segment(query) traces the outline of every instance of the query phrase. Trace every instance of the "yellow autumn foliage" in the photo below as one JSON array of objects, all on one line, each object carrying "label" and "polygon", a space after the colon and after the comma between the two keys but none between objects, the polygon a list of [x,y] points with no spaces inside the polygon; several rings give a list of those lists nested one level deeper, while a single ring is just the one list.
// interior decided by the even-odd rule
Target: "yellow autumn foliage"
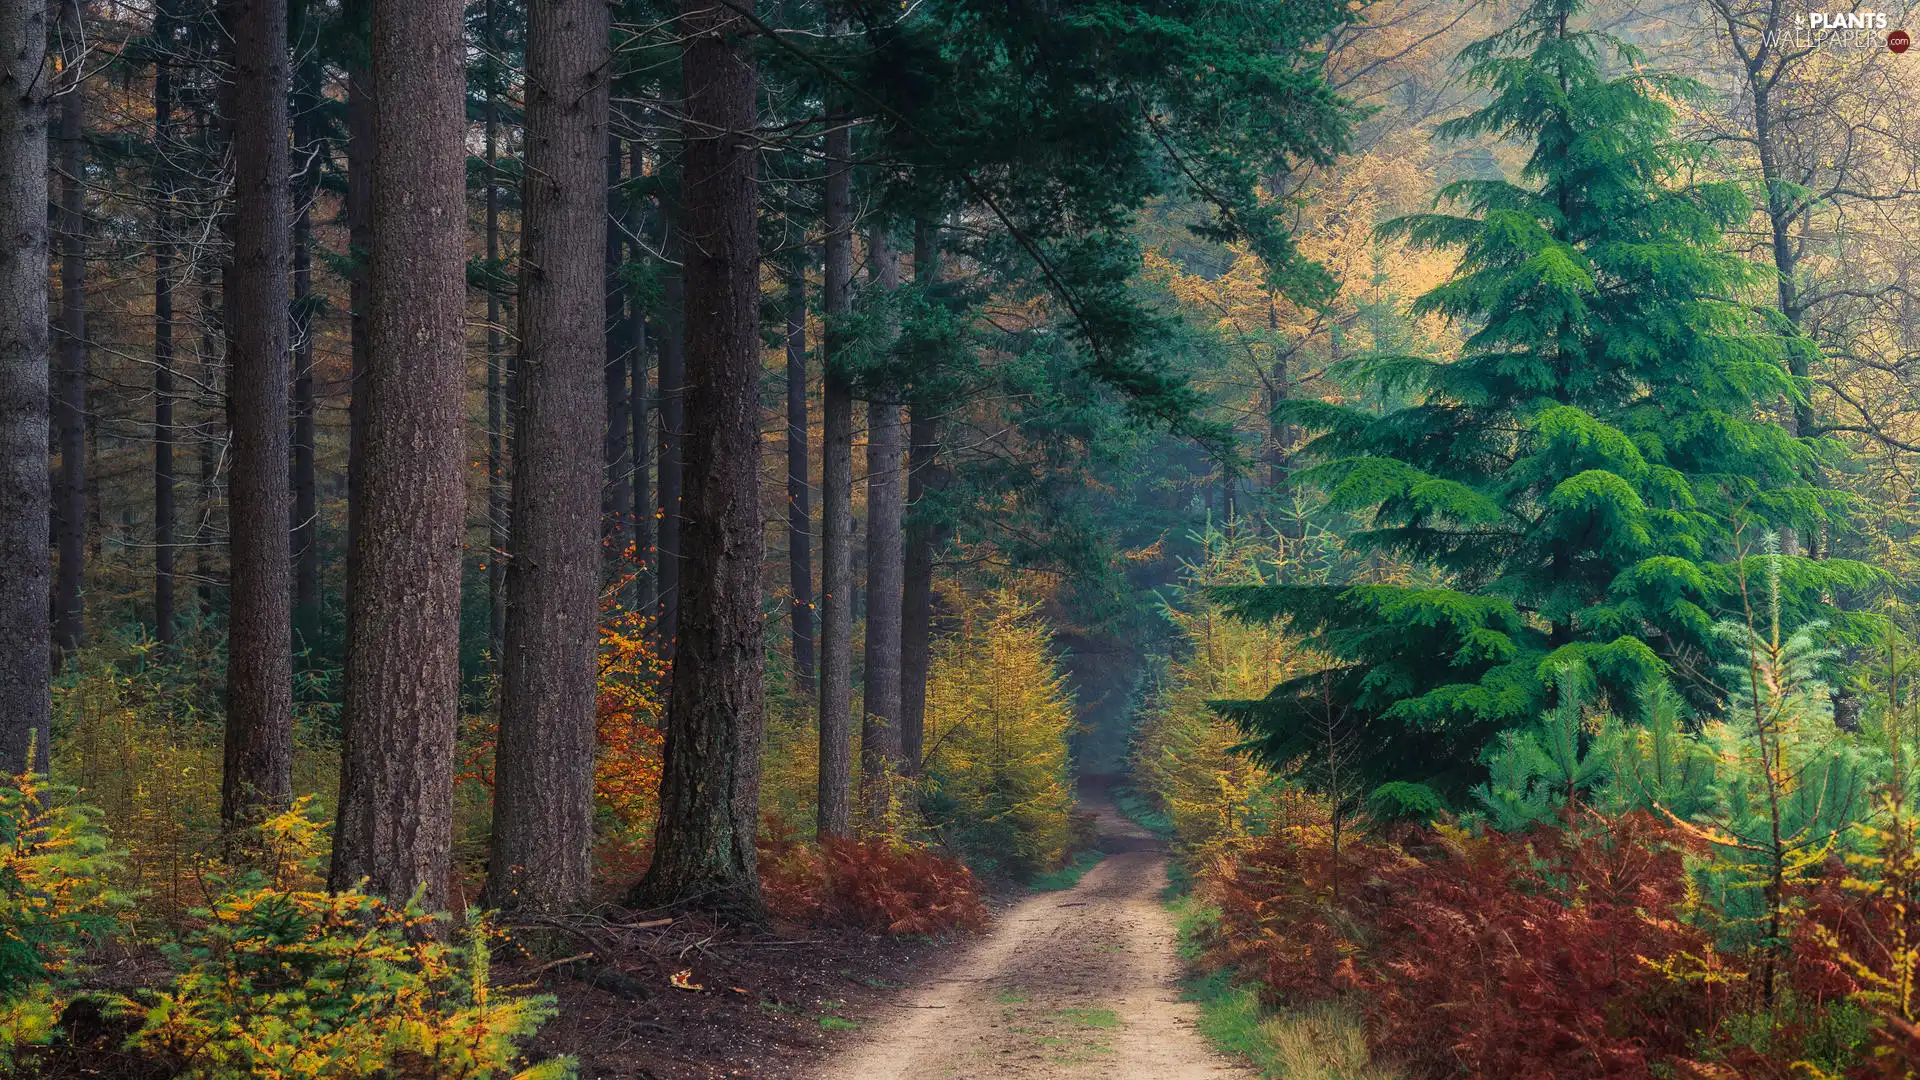
[{"label": "yellow autumn foliage", "polygon": [[957,610],[958,628],[937,643],[929,682],[925,724],[927,753],[923,805],[933,831],[980,868],[1025,878],[1060,865],[1073,839],[1067,741],[1076,724],[1073,703],[1052,648],[1052,630],[1037,614],[1037,604],[1004,589],[977,596],[949,593],[946,600]]},{"label": "yellow autumn foliage", "polygon": [[1307,658],[1282,623],[1245,622],[1229,617],[1204,594],[1208,588],[1254,580],[1249,545],[1228,540],[1209,533],[1206,557],[1187,569],[1183,603],[1168,606],[1164,614],[1175,626],[1180,645],[1168,662],[1161,684],[1143,713],[1133,741],[1132,770],[1134,782],[1171,821],[1177,842],[1192,865],[1199,865],[1230,852],[1250,836],[1267,800],[1260,796],[1275,780],[1274,773],[1234,749],[1245,736],[1206,705],[1210,700],[1259,698],[1276,684],[1307,669]]}]

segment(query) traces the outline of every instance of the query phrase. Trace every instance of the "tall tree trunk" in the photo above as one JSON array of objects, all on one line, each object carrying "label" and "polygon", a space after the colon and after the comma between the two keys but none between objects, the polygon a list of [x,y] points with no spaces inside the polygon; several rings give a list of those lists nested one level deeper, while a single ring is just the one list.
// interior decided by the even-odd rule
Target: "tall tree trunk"
[{"label": "tall tree trunk", "polygon": [[815,690],[814,617],[812,582],[808,396],[806,326],[805,260],[796,256],[788,270],[786,342],[787,468],[789,585],[791,594],[790,615],[795,679],[804,694]]},{"label": "tall tree trunk", "polygon": [[686,0],[681,9],[685,95],[684,166],[685,287],[688,310],[702,316],[687,323],[689,381],[684,494],[685,583],[666,725],[659,819],[652,865],[638,890],[643,906],[690,905],[752,920],[761,913],[756,853],[764,662],[760,586],[764,539],[759,509],[759,272],[754,155],[756,77],[750,27],[727,9],[704,0]]},{"label": "tall tree trunk", "polygon": [[[215,564],[216,517],[221,508],[219,467],[224,413],[203,414],[197,429],[197,493],[200,506],[194,538],[194,576],[197,581],[197,601],[201,617],[211,616],[218,601],[220,587]],[[225,375],[221,320],[223,305],[217,303],[215,283],[218,269],[203,262],[197,318],[199,322],[197,340],[200,379],[210,395],[219,398],[224,396]]]},{"label": "tall tree trunk", "polygon": [[[649,364],[647,346],[647,321],[638,288],[629,291],[626,338],[631,369],[629,387],[629,417],[631,424],[633,543],[643,562],[636,570],[629,605],[636,610],[649,603],[653,594],[649,583],[655,575],[653,506],[649,476],[651,453],[649,418]],[[629,174],[635,177],[646,176],[642,139],[629,140]],[[629,199],[626,211],[627,229],[632,236],[643,236],[643,219],[638,199]]]},{"label": "tall tree trunk", "polygon": [[330,882],[337,890],[368,878],[370,891],[397,900],[421,888],[430,911],[447,905],[452,845],[452,771],[458,715],[461,548],[465,525],[465,102],[463,6],[460,0],[413,0],[375,6],[370,45],[372,100],[371,246],[366,267],[369,297],[360,524],[351,574],[340,811]]},{"label": "tall tree trunk", "polygon": [[619,197],[623,156],[618,137],[607,137],[606,172],[608,210],[605,228],[605,280],[604,367],[606,415],[603,449],[606,473],[602,494],[602,534],[612,578],[616,579],[627,571],[625,553],[629,540],[633,501],[629,444],[632,428],[627,378],[629,342],[625,314],[626,289],[621,279],[622,241],[619,222],[613,211]]},{"label": "tall tree trunk", "polygon": [[154,438],[154,538],[155,548],[154,619],[156,639],[164,651],[175,642],[175,557],[174,534],[176,519],[174,463],[174,352],[172,211],[174,175],[171,159],[173,91],[171,53],[174,24],[172,0],[159,0],[155,9],[154,37],[157,43],[153,86],[155,179],[158,190],[154,221]]},{"label": "tall tree trunk", "polygon": [[48,256],[47,91],[50,75],[45,61],[48,32],[45,0],[12,0],[0,6],[0,769],[7,775],[48,769],[50,701],[50,560],[48,528],[51,494],[46,455],[49,415]]},{"label": "tall tree trunk", "polygon": [[[924,723],[927,687],[931,664],[931,632],[933,584],[937,550],[944,537],[927,496],[943,485],[937,457],[941,439],[938,407],[922,377],[910,404],[907,504],[901,621],[901,701],[899,722],[902,765],[908,776],[918,775],[924,750]],[[932,291],[939,279],[939,252],[937,228],[925,220],[916,227],[914,257],[915,281],[925,291]]]},{"label": "tall tree trunk", "polygon": [[289,220],[288,60],[286,0],[224,0],[233,46],[232,120],[234,161],[233,251],[226,278],[230,427],[232,431],[232,465],[229,482],[230,548],[229,654],[222,822],[231,829],[290,801],[292,757],[290,627],[288,382]]},{"label": "tall tree trunk", "polygon": [[[869,828],[885,829],[891,814],[894,778],[903,773],[900,720],[903,577],[904,573],[902,472],[906,435],[897,388],[882,380],[868,400],[866,561],[867,593],[861,757],[864,801]],[[899,289],[899,255],[884,232],[874,231],[870,240],[873,280],[884,294]]]},{"label": "tall tree trunk", "polygon": [[[684,347],[686,326],[683,276],[671,269],[662,281],[662,326],[658,341],[659,452],[657,474],[659,505],[657,559],[659,602],[656,628],[662,644],[662,656],[671,660],[676,636],[681,560],[682,447],[685,431],[685,392],[686,374]],[[682,222],[669,220],[668,262],[685,257],[680,238]]]},{"label": "tall tree trunk", "polygon": [[[1794,336],[1800,335],[1807,309],[1798,292],[1798,254],[1792,238],[1792,218],[1802,211],[1788,191],[1791,182],[1783,177],[1770,81],[1762,78],[1758,70],[1752,70],[1749,78],[1754,106],[1754,140],[1766,192],[1765,209],[1767,213],[1780,312],[1788,322]],[[1786,426],[1790,436],[1803,436],[1815,427],[1811,395],[1793,402]],[[1785,358],[1790,375],[1799,380],[1810,375],[1806,350],[1790,347]],[[1780,530],[1781,552],[1792,557],[1803,553],[1803,542],[1796,527],[1789,525]]]},{"label": "tall tree trunk", "polygon": [[606,265],[609,15],[601,0],[545,0],[528,9],[526,143],[520,318],[522,359],[516,434],[511,544],[488,903],[500,909],[561,910],[580,902],[590,880],[600,548],[601,434],[607,413],[604,381]]},{"label": "tall tree trunk", "polygon": [[[350,384],[347,483],[346,601],[350,607],[359,529],[366,428],[370,298],[368,256],[372,243],[372,190],[374,101],[371,74],[365,65],[363,54],[350,60],[347,67],[347,189],[345,208],[348,230],[350,276],[349,283]],[[355,34],[367,35],[375,0],[342,0],[346,19]]]},{"label": "tall tree trunk", "polygon": [[297,648],[312,648],[317,642],[321,614],[316,463],[316,408],[312,330],[312,204],[318,193],[321,134],[318,124],[321,73],[317,61],[309,60],[300,67],[294,92],[298,114],[293,120],[299,167],[294,186],[297,202],[292,238],[293,294],[291,331],[294,350],[292,460],[293,525],[291,548],[294,564],[294,624]]},{"label": "tall tree trunk", "polygon": [[505,446],[508,414],[501,328],[502,304],[495,276],[499,271],[499,208],[497,68],[494,53],[499,48],[496,21],[496,0],[486,0],[483,17],[485,57],[482,62],[484,84],[485,252],[488,269],[486,351],[488,429],[487,434],[487,516],[489,547],[486,557],[489,615],[488,652],[497,668],[503,649],[506,606],[505,586],[509,512]]},{"label": "tall tree trunk", "polygon": [[87,353],[85,293],[86,217],[82,171],[84,146],[84,96],[80,84],[84,57],[81,0],[64,0],[61,10],[62,74],[59,84],[61,185],[58,221],[61,251],[58,364],[52,389],[60,462],[54,518],[58,537],[58,564],[54,600],[54,643],[63,654],[79,649],[84,639],[83,583],[86,533],[86,411],[85,388]]},{"label": "tall tree trunk", "polygon": [[[853,269],[850,118],[843,113],[831,118],[825,144],[828,170],[824,189],[823,298],[825,337],[823,356],[822,536],[817,834],[844,838],[851,833],[852,602],[854,593],[852,488],[853,400],[849,351],[854,345],[847,322],[850,316]],[[835,34],[844,33],[844,22],[836,22]]]}]

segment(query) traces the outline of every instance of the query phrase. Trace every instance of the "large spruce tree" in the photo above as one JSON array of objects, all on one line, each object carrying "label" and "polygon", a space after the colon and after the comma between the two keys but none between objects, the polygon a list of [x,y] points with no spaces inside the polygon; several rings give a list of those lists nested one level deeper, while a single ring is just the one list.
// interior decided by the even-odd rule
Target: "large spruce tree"
[{"label": "large spruce tree", "polygon": [[[1443,316],[1466,330],[1463,353],[1451,362],[1403,357],[1374,359],[1364,370],[1373,387],[1412,404],[1382,412],[1305,401],[1282,405],[1286,418],[1322,433],[1306,448],[1319,462],[1302,477],[1328,491],[1332,509],[1368,520],[1347,546],[1432,571],[1422,583],[1275,584],[1228,591],[1247,617],[1289,617],[1332,662],[1327,670],[1280,684],[1264,701],[1223,703],[1273,761],[1295,758],[1316,718],[1338,710],[1366,737],[1365,763],[1377,777],[1419,778],[1457,789],[1492,732],[1536,714],[1547,701],[1555,668],[1580,662],[1617,703],[1652,678],[1673,677],[1711,708],[1715,619],[1739,610],[1740,560],[1770,527],[1820,528],[1825,510],[1809,480],[1819,448],[1786,432],[1765,414],[1803,399],[1777,315],[1751,302],[1763,282],[1723,241],[1723,231],[1745,220],[1749,206],[1734,184],[1695,182],[1700,147],[1675,139],[1670,101],[1691,88],[1644,72],[1628,46],[1573,27],[1581,0],[1536,0],[1509,29],[1471,47],[1462,57],[1488,104],[1444,128],[1449,137],[1495,135],[1533,146],[1517,180],[1465,180],[1443,189],[1442,204],[1455,209],[1390,221],[1382,232],[1461,256],[1454,277],[1416,302],[1416,313]],[[1788,580],[1805,603],[1868,572],[1856,565],[1797,561]]]}]

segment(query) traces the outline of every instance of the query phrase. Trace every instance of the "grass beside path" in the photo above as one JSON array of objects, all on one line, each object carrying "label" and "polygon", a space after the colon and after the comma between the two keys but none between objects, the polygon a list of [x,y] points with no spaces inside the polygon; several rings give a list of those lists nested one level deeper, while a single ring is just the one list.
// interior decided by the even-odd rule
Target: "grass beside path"
[{"label": "grass beside path", "polygon": [[1064,891],[1075,887],[1089,870],[1095,866],[1105,857],[1105,853],[1095,848],[1088,848],[1075,853],[1065,865],[1058,869],[1035,877],[1028,885],[1032,892]]},{"label": "grass beside path", "polygon": [[1144,795],[1127,784],[1122,784],[1112,789],[1112,796],[1115,806],[1126,817],[1163,840],[1171,840],[1175,837],[1171,820]]},{"label": "grass beside path", "polygon": [[[1397,1071],[1372,1062],[1363,1024],[1347,1007],[1333,1001],[1273,1013],[1265,1009],[1254,986],[1236,985],[1226,970],[1197,975],[1186,984],[1186,997],[1200,1006],[1199,1031],[1215,1048],[1252,1064],[1269,1080],[1400,1080]],[[1217,918],[1215,911],[1190,894],[1168,904],[1177,919],[1180,955],[1191,965],[1201,958],[1200,938]]]}]

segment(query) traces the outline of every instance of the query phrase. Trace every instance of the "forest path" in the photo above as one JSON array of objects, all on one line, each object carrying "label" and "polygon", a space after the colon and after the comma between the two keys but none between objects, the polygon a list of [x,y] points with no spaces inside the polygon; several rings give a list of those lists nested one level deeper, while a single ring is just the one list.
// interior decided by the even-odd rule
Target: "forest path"
[{"label": "forest path", "polygon": [[1212,1051],[1196,1031],[1197,1006],[1180,1000],[1174,921],[1159,899],[1167,883],[1167,852],[1161,841],[1119,814],[1107,793],[1106,778],[1086,778],[1081,785],[1081,808],[1095,813],[1104,858],[1071,890],[1034,894],[999,916],[991,932],[945,973],[902,992],[897,1015],[875,1026],[861,1044],[835,1057],[817,1073],[821,1080],[1077,1080],[1250,1080],[1255,1075]]}]

